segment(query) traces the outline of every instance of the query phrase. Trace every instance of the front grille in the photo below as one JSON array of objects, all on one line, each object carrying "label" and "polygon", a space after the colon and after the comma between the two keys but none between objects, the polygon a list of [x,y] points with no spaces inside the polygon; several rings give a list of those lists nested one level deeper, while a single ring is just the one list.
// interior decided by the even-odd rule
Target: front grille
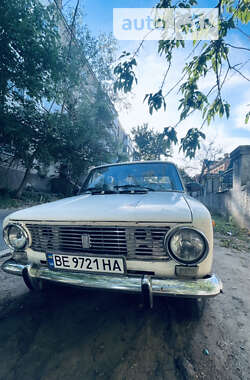
[{"label": "front grille", "polygon": [[37,224],[26,224],[32,238],[32,243],[31,248],[35,251],[47,252],[48,251],[58,251],[64,253],[81,253],[85,252],[108,255],[113,254],[128,256],[166,256],[163,244],[165,235],[170,227],[147,227],[139,228],[135,227],[103,226],[96,226]]}]

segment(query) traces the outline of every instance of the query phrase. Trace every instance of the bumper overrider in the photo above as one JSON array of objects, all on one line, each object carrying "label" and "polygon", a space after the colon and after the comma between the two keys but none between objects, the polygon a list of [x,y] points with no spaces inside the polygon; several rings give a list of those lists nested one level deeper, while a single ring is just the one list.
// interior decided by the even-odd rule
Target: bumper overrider
[{"label": "bumper overrider", "polygon": [[214,274],[209,275],[205,278],[193,279],[177,278],[179,279],[167,278],[158,278],[147,275],[141,276],[132,275],[127,276],[115,275],[95,274],[60,271],[54,271],[44,266],[39,266],[30,264],[26,265],[18,263],[14,259],[9,259],[2,264],[2,269],[7,273],[23,276],[24,268],[30,279],[38,279],[51,281],[79,287],[121,291],[135,293],[141,293],[146,289],[150,299],[152,299],[152,295],[156,295],[175,296],[197,298],[204,297],[213,297],[222,292],[222,284],[219,278]]}]

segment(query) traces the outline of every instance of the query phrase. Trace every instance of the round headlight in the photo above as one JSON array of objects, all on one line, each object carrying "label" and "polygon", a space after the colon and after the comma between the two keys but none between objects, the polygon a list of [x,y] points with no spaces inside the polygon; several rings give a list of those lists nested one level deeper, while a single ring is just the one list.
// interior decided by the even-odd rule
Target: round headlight
[{"label": "round headlight", "polygon": [[10,224],[12,225],[7,225],[4,229],[3,233],[4,235],[4,239],[7,245],[17,250],[22,249],[24,248],[28,241],[28,237],[26,231],[20,226],[16,224]]},{"label": "round headlight", "polygon": [[179,228],[168,235],[165,240],[165,247],[168,251],[171,257],[175,260],[181,263],[186,264],[194,264],[199,262],[203,260],[206,256],[208,252],[208,244],[207,240],[204,235],[200,232],[194,229],[183,227],[184,228]]}]

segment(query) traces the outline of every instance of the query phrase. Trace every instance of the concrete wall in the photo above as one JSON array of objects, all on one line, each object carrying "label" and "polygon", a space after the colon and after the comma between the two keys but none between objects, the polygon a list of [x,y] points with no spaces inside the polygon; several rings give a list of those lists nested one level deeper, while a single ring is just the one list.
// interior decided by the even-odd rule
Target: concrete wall
[{"label": "concrete wall", "polygon": [[227,217],[232,216],[239,225],[243,228],[248,228],[250,231],[250,146],[238,146],[230,155],[233,165],[233,185],[232,189],[224,190],[222,191],[220,187],[220,175],[207,175],[203,180],[204,191],[202,195],[198,195],[197,198],[205,204],[211,211]]},{"label": "concrete wall", "polygon": [[[17,189],[20,184],[22,179],[24,175],[24,171],[23,171],[19,169],[8,169],[5,167],[0,166],[0,189],[4,188],[12,191]],[[32,185],[36,190],[45,192],[49,192],[50,190],[50,186],[49,179],[47,178],[42,178],[36,174],[30,174],[28,181],[28,183]]]}]

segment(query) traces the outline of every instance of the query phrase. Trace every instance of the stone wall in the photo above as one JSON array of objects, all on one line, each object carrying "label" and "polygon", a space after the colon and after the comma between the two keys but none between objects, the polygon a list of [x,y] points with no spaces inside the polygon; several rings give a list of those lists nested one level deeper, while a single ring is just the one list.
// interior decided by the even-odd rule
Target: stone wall
[{"label": "stone wall", "polygon": [[203,178],[203,194],[197,196],[197,198],[205,204],[209,209],[211,211],[227,217],[232,216],[239,225],[243,228],[248,228],[250,231],[250,146],[238,146],[230,155],[233,166],[233,186],[231,189],[223,190],[221,188],[220,174],[212,175],[208,175]]}]

